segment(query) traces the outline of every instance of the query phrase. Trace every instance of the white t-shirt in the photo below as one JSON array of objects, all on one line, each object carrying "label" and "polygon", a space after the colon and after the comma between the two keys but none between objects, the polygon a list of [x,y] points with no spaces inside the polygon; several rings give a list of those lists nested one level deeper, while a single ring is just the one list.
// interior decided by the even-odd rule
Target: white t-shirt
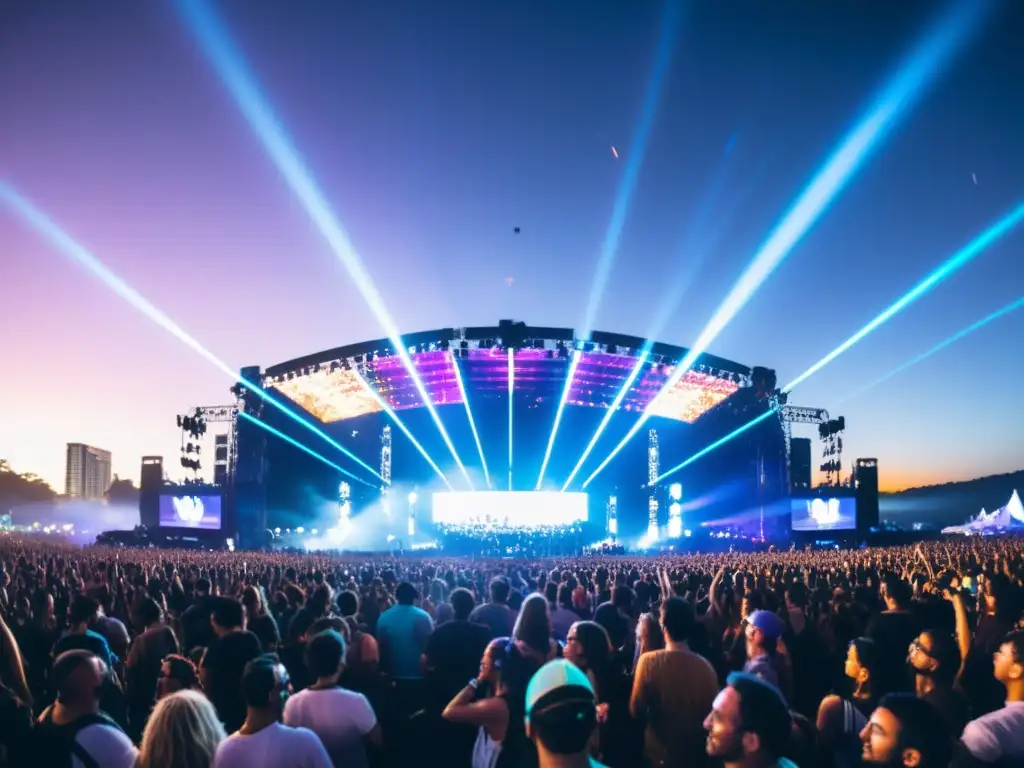
[{"label": "white t-shirt", "polygon": [[292,728],[279,723],[275,723],[252,735],[242,735],[236,732],[223,741],[217,749],[213,764],[214,768],[331,768],[330,758],[316,734],[306,728]]},{"label": "white t-shirt", "polygon": [[982,716],[968,723],[965,728],[961,737],[962,743],[976,759],[986,762],[995,762],[1001,760],[1019,760],[1024,757],[1024,702],[1007,702],[1004,707]]},{"label": "white t-shirt", "polygon": [[[96,763],[105,768],[133,768],[139,753],[127,735],[117,728],[108,725],[94,724],[81,729],[76,735],[76,743],[90,755]],[[73,754],[72,761],[73,768],[84,768],[84,764]]]},{"label": "white t-shirt", "polygon": [[336,767],[353,768],[367,768],[368,762],[363,738],[375,727],[377,720],[374,712],[366,697],[362,694],[339,687],[329,689],[315,690],[307,689],[290,697],[285,703],[284,720],[287,725],[308,728],[318,735]]}]

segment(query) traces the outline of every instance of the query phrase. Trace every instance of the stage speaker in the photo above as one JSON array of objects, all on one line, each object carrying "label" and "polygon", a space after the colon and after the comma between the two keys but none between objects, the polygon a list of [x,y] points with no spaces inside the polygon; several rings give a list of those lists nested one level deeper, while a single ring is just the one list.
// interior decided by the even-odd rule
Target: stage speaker
[{"label": "stage speaker", "polygon": [[877,459],[871,458],[856,459],[855,470],[855,486],[857,502],[857,528],[859,533],[866,533],[879,525],[879,495],[878,464]]},{"label": "stage speaker", "polygon": [[159,498],[163,485],[163,471],[162,456],[143,456],[141,466],[139,504],[140,524],[148,528],[156,528],[159,523]]},{"label": "stage speaker", "polygon": [[797,438],[790,439],[790,478],[791,492],[805,492],[810,490],[812,483],[812,455],[810,438]]},{"label": "stage speaker", "polygon": [[[266,472],[266,433],[247,420],[241,419],[236,422],[236,461],[233,492],[233,513],[228,524],[224,526],[226,536],[232,530],[239,549],[258,550],[264,546],[267,520],[265,478]],[[242,407],[252,418],[259,419],[263,416],[263,400],[245,389],[245,381],[259,385],[261,378],[260,369],[254,366],[241,369],[241,383],[236,386],[236,392],[241,395]]]}]

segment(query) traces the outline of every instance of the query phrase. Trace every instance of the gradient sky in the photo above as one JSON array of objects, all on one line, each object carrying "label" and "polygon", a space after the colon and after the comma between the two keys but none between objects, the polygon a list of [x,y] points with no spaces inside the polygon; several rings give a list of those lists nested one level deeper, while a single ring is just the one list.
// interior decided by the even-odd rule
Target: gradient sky
[{"label": "gradient sky", "polygon": [[[218,4],[263,85],[354,240],[402,332],[520,319],[532,324],[579,326],[648,77],[662,17],[658,3],[587,0],[376,2],[234,0]],[[0,7],[0,174],[230,365],[267,365],[326,348],[385,335],[242,118],[170,1],[6,0]],[[768,231],[939,9],[935,1],[732,2],[688,3],[611,281],[596,320],[599,329],[647,336],[667,287],[694,278],[660,339],[685,346],[693,341]],[[1024,196],[1024,6],[1007,1],[803,242],[708,349],[719,356],[777,369],[781,384],[797,376]],[[18,471],[36,471],[63,491],[64,443],[82,441],[113,451],[115,473],[137,479],[141,454],[162,454],[176,464],[179,439],[173,416],[192,405],[228,402],[230,381],[0,209],[0,452]],[[1016,313],[837,409],[842,397],[1024,292],[1024,232],[1019,231],[795,391],[790,401],[847,416],[846,458],[876,456],[885,489],[975,477],[1024,467],[1024,312]],[[694,240],[687,235],[732,140],[722,196]],[[692,243],[720,234],[708,257],[697,261]]]}]

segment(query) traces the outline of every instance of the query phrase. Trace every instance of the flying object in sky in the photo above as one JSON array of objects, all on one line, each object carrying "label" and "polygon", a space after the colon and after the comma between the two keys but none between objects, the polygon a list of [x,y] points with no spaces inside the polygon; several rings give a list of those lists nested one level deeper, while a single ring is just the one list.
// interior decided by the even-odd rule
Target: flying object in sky
[{"label": "flying object in sky", "polygon": [[619,155],[616,148],[613,146],[611,146],[611,152],[615,159],[619,159]]}]

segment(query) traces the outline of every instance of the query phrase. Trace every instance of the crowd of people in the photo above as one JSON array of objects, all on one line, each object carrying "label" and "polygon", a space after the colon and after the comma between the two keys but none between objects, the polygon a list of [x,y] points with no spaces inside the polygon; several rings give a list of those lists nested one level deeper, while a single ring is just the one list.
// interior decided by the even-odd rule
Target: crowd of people
[{"label": "crowd of people", "polygon": [[395,557],[74,547],[4,536],[0,549],[0,766],[208,768],[315,766],[619,767],[724,765],[746,768],[878,765],[929,768],[953,766],[1024,766],[1024,547],[1016,539],[987,539],[891,548],[679,555],[558,557],[527,560],[453,558],[438,553]]}]

